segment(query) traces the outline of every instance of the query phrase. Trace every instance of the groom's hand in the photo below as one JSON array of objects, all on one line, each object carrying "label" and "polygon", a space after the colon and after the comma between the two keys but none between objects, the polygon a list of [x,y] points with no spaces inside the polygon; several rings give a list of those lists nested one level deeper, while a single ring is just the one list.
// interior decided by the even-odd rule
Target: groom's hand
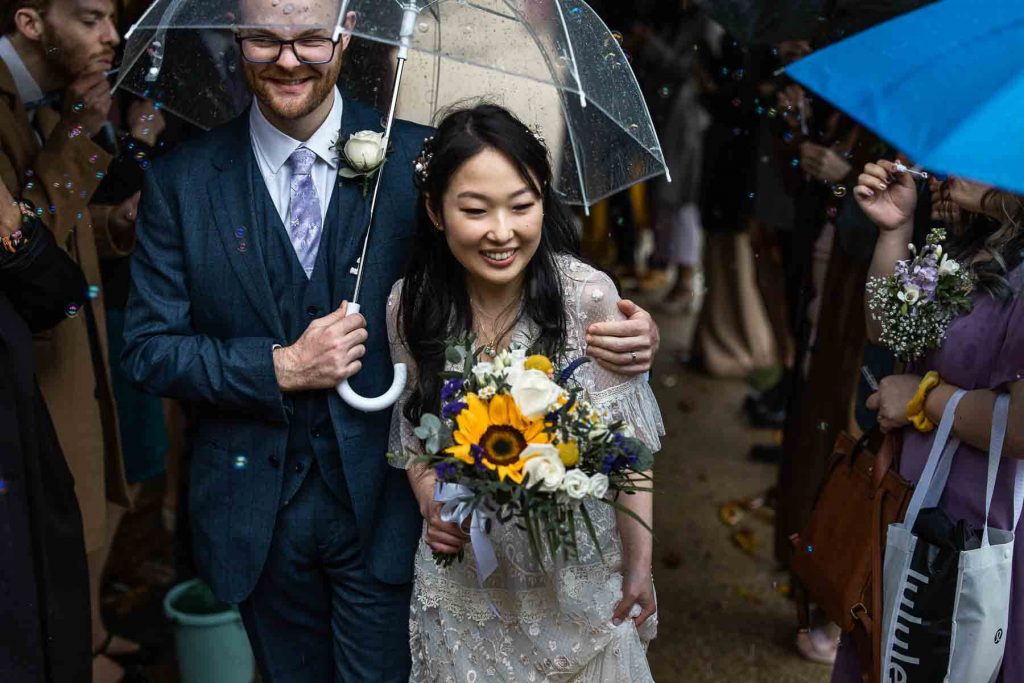
[{"label": "groom's hand", "polygon": [[618,308],[626,319],[592,324],[587,331],[587,354],[605,368],[613,372],[625,375],[636,375],[650,370],[655,355],[660,345],[660,339],[658,327],[650,314],[631,301],[625,299],[618,302]]},{"label": "groom's hand", "polygon": [[364,343],[368,336],[365,319],[360,315],[346,316],[347,302],[343,302],[337,310],[324,317],[313,320],[297,341],[292,345],[275,349],[273,353],[274,366],[279,388],[283,392],[333,388],[339,383],[357,373],[361,368],[360,358],[366,353]]}]

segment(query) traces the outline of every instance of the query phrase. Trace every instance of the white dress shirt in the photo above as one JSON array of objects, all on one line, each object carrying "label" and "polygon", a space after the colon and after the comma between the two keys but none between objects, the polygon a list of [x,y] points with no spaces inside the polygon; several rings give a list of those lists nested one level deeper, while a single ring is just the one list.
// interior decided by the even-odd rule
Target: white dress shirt
[{"label": "white dress shirt", "polygon": [[263,114],[255,98],[250,111],[250,138],[256,161],[272,200],[285,226],[290,225],[291,172],[286,162],[292,153],[301,146],[311,150],[317,155],[311,173],[321,208],[321,221],[323,225],[337,178],[338,162],[337,153],[331,148],[340,135],[343,104],[338,88],[333,88],[334,103],[325,121],[307,141],[296,140],[274,127]]}]

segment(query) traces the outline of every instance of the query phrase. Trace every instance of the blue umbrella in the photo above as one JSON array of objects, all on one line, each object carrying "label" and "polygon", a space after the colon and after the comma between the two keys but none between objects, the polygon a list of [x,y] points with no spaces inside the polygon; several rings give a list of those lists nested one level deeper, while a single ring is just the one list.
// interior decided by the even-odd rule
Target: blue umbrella
[{"label": "blue umbrella", "polygon": [[785,72],[910,156],[915,162],[938,172],[961,176],[1024,194],[1024,2],[1017,0],[945,0],[890,21],[817,52],[789,67]]}]

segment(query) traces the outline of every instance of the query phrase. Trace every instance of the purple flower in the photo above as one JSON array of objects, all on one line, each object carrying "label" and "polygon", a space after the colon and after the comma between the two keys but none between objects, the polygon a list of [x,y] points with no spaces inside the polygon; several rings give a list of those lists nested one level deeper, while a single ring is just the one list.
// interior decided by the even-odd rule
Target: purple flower
[{"label": "purple flower", "polygon": [[909,261],[905,260],[901,260],[897,262],[895,269],[895,273],[898,282],[901,287],[905,287],[910,281],[909,268]]},{"label": "purple flower", "polygon": [[471,455],[473,456],[475,466],[479,471],[484,471],[486,467],[483,462],[484,451],[483,448],[473,443],[470,448]]},{"label": "purple flower", "polygon": [[443,385],[441,391],[441,399],[442,403],[447,403],[453,399],[462,389],[464,385],[463,379],[454,378],[446,381]]},{"label": "purple flower", "polygon": [[464,402],[452,402],[454,403],[449,403],[443,406],[442,411],[442,417],[447,420],[453,419],[459,415],[464,410],[469,406]]},{"label": "purple flower", "polygon": [[454,464],[446,462],[436,464],[435,469],[438,479],[442,481],[446,481],[450,478],[452,478],[457,474],[457,469]]},{"label": "purple flower", "polygon": [[934,299],[934,295],[938,284],[938,268],[931,264],[915,266],[912,279],[912,283],[918,286],[922,293],[925,300],[930,301]]}]

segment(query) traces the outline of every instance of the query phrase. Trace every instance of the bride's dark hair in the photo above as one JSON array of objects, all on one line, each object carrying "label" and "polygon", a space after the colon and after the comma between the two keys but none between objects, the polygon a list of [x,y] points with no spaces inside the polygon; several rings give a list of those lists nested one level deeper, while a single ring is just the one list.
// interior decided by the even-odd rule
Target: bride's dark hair
[{"label": "bride's dark hair", "polygon": [[518,319],[530,319],[540,330],[537,338],[531,340],[533,347],[551,356],[557,355],[565,346],[567,325],[562,288],[554,255],[579,253],[579,241],[571,215],[551,191],[552,171],[545,145],[514,114],[495,104],[481,104],[449,112],[439,125],[433,140],[427,143],[423,151],[430,156],[426,174],[417,173],[417,183],[421,193],[412,254],[406,270],[398,313],[399,333],[417,366],[416,385],[405,407],[405,417],[416,425],[422,412],[438,413],[440,398],[439,373],[444,371],[447,340],[473,328],[473,315],[467,291],[464,268],[449,250],[444,233],[435,227],[427,211],[427,201],[435,216],[443,216],[442,203],[452,178],[462,165],[485,149],[494,149],[509,158],[522,178],[542,201],[544,216],[539,246],[525,270],[524,295]]}]

